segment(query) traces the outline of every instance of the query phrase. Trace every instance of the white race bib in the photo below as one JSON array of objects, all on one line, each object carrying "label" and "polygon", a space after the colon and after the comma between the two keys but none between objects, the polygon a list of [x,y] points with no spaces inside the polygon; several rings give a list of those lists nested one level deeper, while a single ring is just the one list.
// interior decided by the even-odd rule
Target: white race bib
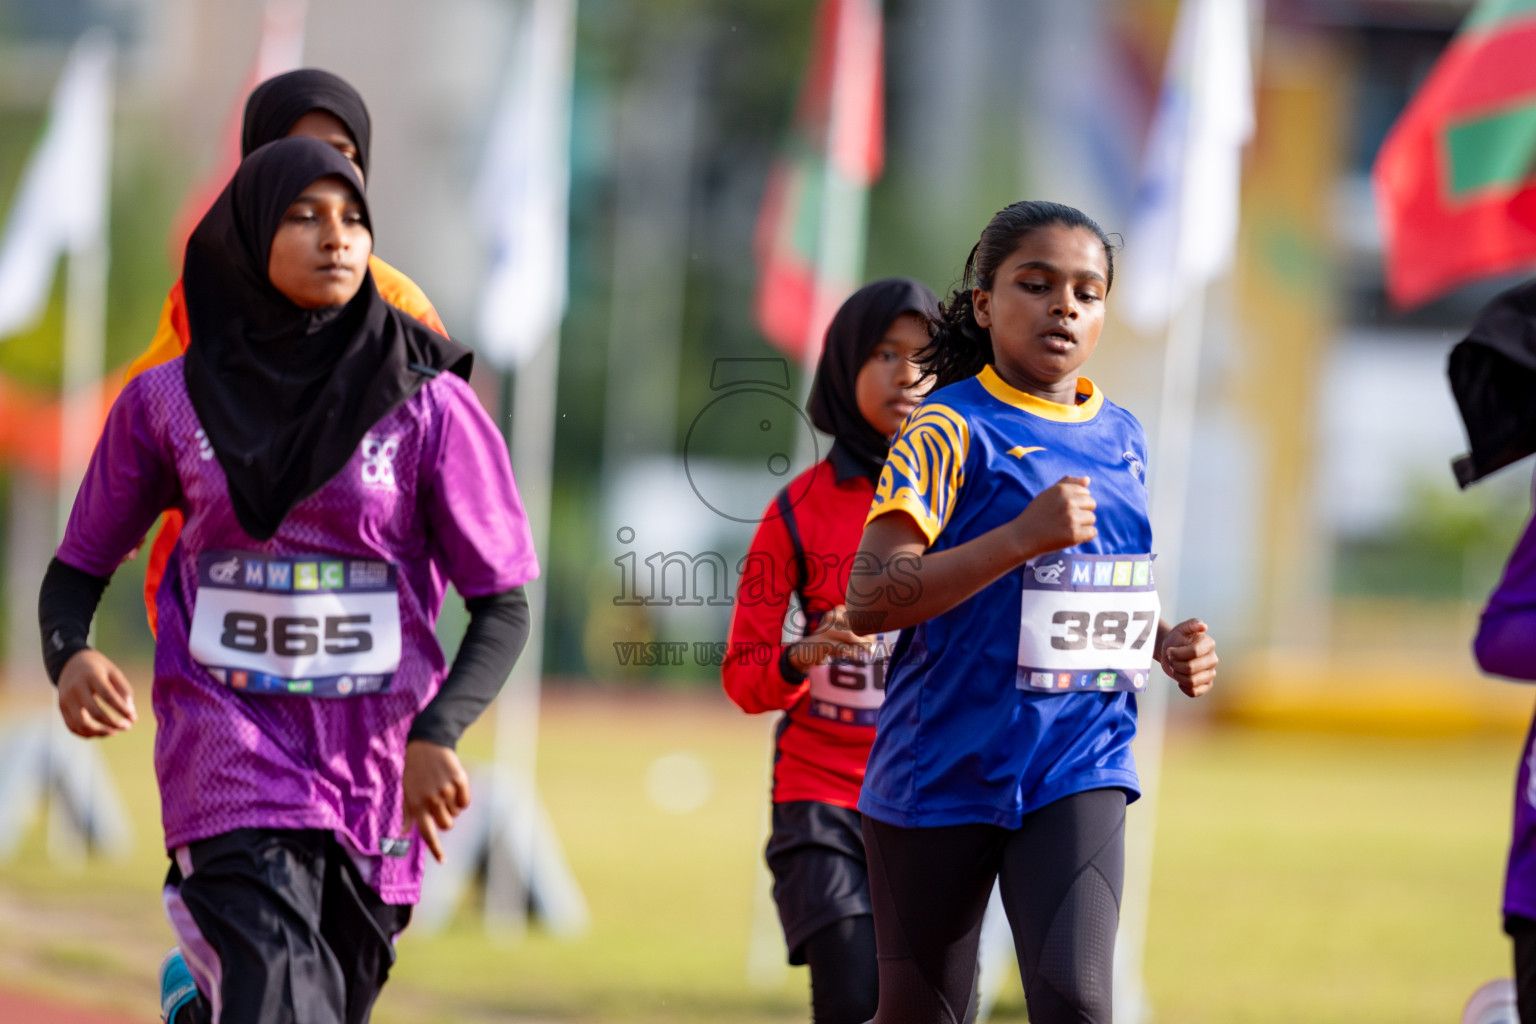
[{"label": "white race bib", "polygon": [[1103,691],[1142,691],[1147,685],[1155,648],[1160,606],[1151,571],[1152,555],[1047,555],[1024,567],[1017,681],[1018,688],[1044,692]]},{"label": "white race bib", "polygon": [[874,726],[885,694],[885,674],[890,655],[899,636],[899,631],[877,634],[870,660],[864,662],[836,659],[813,668],[808,674],[810,685],[810,712],[813,716],[851,725]]},{"label": "white race bib", "polygon": [[324,556],[272,557],[230,551],[204,552],[199,559],[199,585],[189,636],[190,654],[220,682],[243,692],[328,697],[350,697],[387,691],[400,662],[401,636],[396,566],[388,562]]}]

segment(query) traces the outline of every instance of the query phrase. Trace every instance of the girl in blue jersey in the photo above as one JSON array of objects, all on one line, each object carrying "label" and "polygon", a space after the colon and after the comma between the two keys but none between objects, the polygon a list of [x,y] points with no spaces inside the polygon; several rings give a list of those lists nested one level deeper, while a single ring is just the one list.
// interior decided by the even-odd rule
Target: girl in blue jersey
[{"label": "girl in blue jersey", "polygon": [[1017,949],[1032,1024],[1110,1022],[1112,961],[1122,880],[1125,805],[1140,794],[1130,747],[1136,726],[1135,692],[1147,686],[1153,660],[1191,697],[1208,691],[1216,674],[1215,642],[1198,619],[1172,627],[1159,619],[1145,481],[1146,443],[1139,422],[1078,373],[1097,343],[1113,273],[1113,248],[1099,225],[1074,208],[1022,201],[999,212],[984,230],[922,362],[937,386],[904,426],[883,468],[846,598],[858,633],[901,628],[860,800],[879,955],[879,1008],[874,1024],[959,1023],[971,998],[982,915],[997,878]]}]

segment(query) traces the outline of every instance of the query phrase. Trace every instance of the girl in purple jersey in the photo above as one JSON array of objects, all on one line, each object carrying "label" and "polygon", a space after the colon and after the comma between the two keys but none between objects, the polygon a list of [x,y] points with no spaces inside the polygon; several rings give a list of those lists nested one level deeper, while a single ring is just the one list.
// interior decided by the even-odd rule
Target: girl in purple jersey
[{"label": "girl in purple jersey", "polygon": [[[469,783],[453,749],[461,732],[492,700],[526,639],[529,615],[521,587],[539,571],[503,441],[465,382],[471,354],[383,301],[367,268],[373,236],[357,171],[341,153],[314,138],[287,138],[254,150],[190,238],[183,267],[192,344],[188,355],[147,371],[128,385],[113,408],[41,591],[40,610],[45,656],[66,725],[81,737],[109,737],[137,721],[133,689],[119,668],[85,641],[107,580],[164,507],[182,510],[186,523],[157,596],[160,623],[152,695],[158,726],[155,759],[170,866],[163,902],[181,944],[162,972],[162,1011],[167,1022],[354,1024],[367,1020],[419,892],[423,846],[441,860],[438,835],[469,802]],[[449,581],[465,596],[472,622],[451,667],[434,639],[433,626]]]},{"label": "girl in purple jersey", "polygon": [[[1527,282],[1497,296],[1482,310],[1467,337],[1453,349],[1448,365],[1449,378],[1470,443],[1470,453],[1454,463],[1454,472],[1463,487],[1536,452],[1536,286],[1536,282]],[[1533,719],[1517,768],[1513,821],[1502,908],[1505,932],[1513,939],[1519,1018],[1526,1024],[1536,1023],[1536,723]],[[1473,648],[1480,667],[1487,673],[1521,681],[1536,681],[1536,522],[1534,518],[1514,548],[1500,581],[1485,607]]]},{"label": "girl in purple jersey", "polygon": [[[1536,773],[1536,721],[1532,722],[1517,768],[1512,835],[1506,872],[1503,906],[1504,929],[1513,941],[1516,988],[1521,1021],[1536,1022]],[[1480,667],[1488,673],[1525,681],[1536,681],[1536,521],[1530,523],[1511,556],[1500,583],[1488,601],[1473,647]]]}]

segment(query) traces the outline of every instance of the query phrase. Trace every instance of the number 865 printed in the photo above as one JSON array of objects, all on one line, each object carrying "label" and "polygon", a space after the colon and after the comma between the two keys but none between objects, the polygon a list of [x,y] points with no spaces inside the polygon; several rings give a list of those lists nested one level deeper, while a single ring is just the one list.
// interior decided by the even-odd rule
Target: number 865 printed
[{"label": "number 865 printed", "polygon": [[[302,657],[316,655],[321,647],[321,620],[313,617],[291,616],[276,616],[271,621],[271,649],[281,657]],[[355,655],[371,651],[374,646],[373,635],[365,627],[371,624],[371,615],[324,616],[324,650],[327,655]],[[267,616],[245,612],[229,612],[224,617],[220,644],[225,648],[257,655],[266,654],[269,648]]]}]

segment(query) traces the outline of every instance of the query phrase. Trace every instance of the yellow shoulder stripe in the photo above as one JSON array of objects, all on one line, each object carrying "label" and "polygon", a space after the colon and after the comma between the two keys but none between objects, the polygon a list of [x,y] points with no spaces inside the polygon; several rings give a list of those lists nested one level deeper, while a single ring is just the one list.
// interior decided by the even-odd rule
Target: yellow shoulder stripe
[{"label": "yellow shoulder stripe", "polygon": [[964,482],[964,466],[970,442],[969,425],[963,415],[948,406],[932,403],[920,407],[911,417],[892,447],[878,483],[867,522],[888,511],[900,509],[911,515],[932,543],[949,519],[955,499]]}]

